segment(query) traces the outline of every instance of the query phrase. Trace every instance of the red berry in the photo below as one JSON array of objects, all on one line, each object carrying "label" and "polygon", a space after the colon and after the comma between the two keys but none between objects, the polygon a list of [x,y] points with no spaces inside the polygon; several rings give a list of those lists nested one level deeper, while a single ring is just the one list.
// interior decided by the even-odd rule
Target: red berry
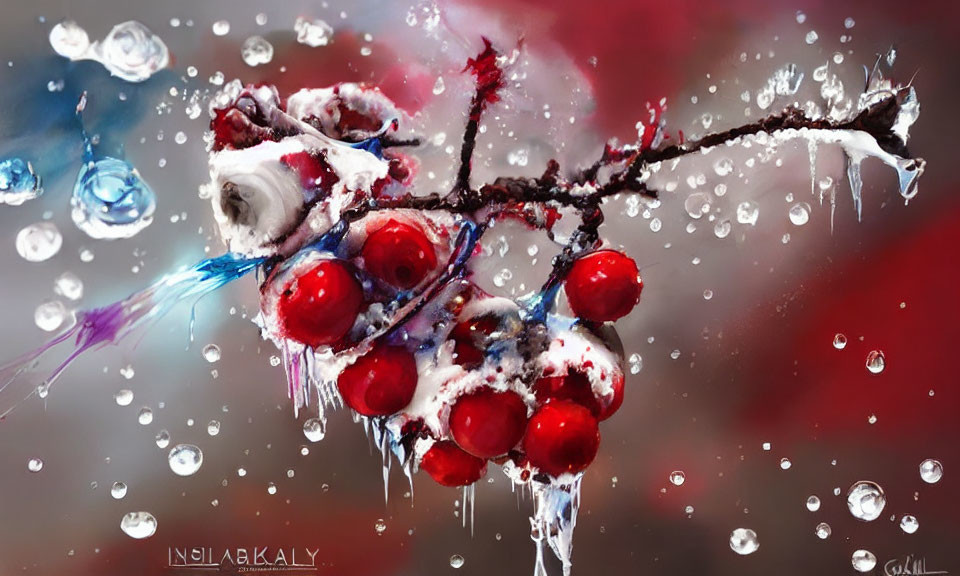
[{"label": "red berry", "polygon": [[415,392],[418,378],[416,362],[413,354],[403,347],[379,344],[342,371],[338,378],[337,385],[344,402],[355,411],[366,416],[384,416],[394,414],[408,405]]},{"label": "red berry", "polygon": [[574,372],[561,376],[543,376],[534,383],[533,390],[540,404],[560,400],[570,400],[586,408],[600,421],[604,421],[614,414],[623,403],[624,380],[622,375],[616,374],[612,382],[613,396],[609,403],[604,404],[603,400],[597,397],[593,392],[590,381],[585,374],[578,372]]},{"label": "red berry", "polygon": [[558,476],[564,473],[576,473],[582,471],[593,461],[599,448],[600,438],[597,419],[584,407],[570,400],[557,400],[543,405],[531,417],[523,443],[523,448],[530,463],[549,475]]},{"label": "red berry", "polygon": [[580,318],[596,322],[614,321],[629,313],[639,300],[642,288],[636,263],[624,254],[611,250],[602,250],[583,257],[575,261],[565,280],[565,289],[569,304],[574,314]]},{"label": "red berry", "polygon": [[469,485],[480,479],[486,473],[486,461],[467,453],[450,440],[435,442],[423,456],[420,463],[420,468],[425,471],[438,483],[444,486],[452,487]]},{"label": "red berry", "polygon": [[422,230],[416,226],[391,219],[382,227],[370,234],[365,241],[361,252],[366,267],[369,272],[389,284],[402,289],[409,289],[419,284],[436,267],[437,261],[434,247]]},{"label": "red berry", "polygon": [[492,315],[487,315],[461,322],[455,326],[451,332],[450,337],[455,342],[454,349],[455,356],[454,362],[468,369],[479,367],[483,362],[485,356],[484,352],[486,338],[499,328],[500,320]]},{"label": "red berry", "polygon": [[313,347],[332,344],[338,341],[350,331],[363,305],[363,293],[361,285],[341,260],[322,260],[292,281],[280,296],[277,311],[281,332],[284,336]]},{"label": "red berry", "polygon": [[451,409],[449,419],[450,431],[456,443],[468,453],[481,458],[490,458],[504,454],[514,447],[522,437],[526,425],[527,408],[521,397],[517,393],[510,391],[498,392],[485,387],[473,393],[460,397]]}]

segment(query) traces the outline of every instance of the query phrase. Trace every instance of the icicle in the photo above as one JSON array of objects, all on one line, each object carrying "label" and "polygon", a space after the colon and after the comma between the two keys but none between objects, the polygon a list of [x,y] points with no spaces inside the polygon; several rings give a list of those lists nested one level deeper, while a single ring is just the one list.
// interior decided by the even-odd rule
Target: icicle
[{"label": "icicle", "polygon": [[862,189],[861,166],[863,155],[846,153],[847,175],[849,184],[854,204],[859,221],[861,220],[862,204]]},{"label": "icicle", "polygon": [[[812,138],[807,141],[810,166],[811,194],[814,194],[816,190],[816,166],[818,146],[818,142]],[[821,204],[822,202],[822,194],[821,196]]]},{"label": "icicle", "polygon": [[535,569],[535,575],[546,574],[542,552],[544,540],[562,563],[564,576],[569,576],[572,565],[571,561],[573,541],[573,533],[576,523],[579,505],[582,474],[577,474],[570,483],[550,484],[533,483],[532,488],[534,500],[534,515],[531,519],[531,536],[537,546],[537,559]]}]

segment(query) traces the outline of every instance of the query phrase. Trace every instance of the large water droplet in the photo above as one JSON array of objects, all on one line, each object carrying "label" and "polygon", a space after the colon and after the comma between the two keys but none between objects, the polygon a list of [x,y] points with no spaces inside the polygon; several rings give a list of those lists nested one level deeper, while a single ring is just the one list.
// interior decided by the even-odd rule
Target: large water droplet
[{"label": "large water droplet", "polygon": [[852,554],[852,564],[855,570],[862,573],[869,572],[875,568],[877,561],[876,556],[871,552],[867,550],[859,549]]},{"label": "large water droplet", "polygon": [[931,484],[939,482],[943,474],[943,469],[942,465],[938,460],[932,459],[925,459],[920,466],[920,475],[923,481]]},{"label": "large water droplet", "polygon": [[323,20],[317,19],[312,21],[299,17],[295,22],[294,29],[297,34],[297,41],[302,44],[312,47],[326,46],[332,41],[334,33],[334,29]]},{"label": "large water droplet", "polygon": [[63,20],[52,28],[49,37],[49,42],[56,53],[71,60],[75,60],[83,58],[87,52],[90,46],[90,41],[87,32],[74,21],[70,20]]},{"label": "large water droplet", "polygon": [[844,349],[847,344],[847,337],[841,333],[837,333],[833,340],[833,345],[835,349],[840,350]]},{"label": "large water droplet", "polygon": [[35,174],[31,163],[15,157],[0,161],[0,204],[20,205],[39,196],[43,193],[40,177]]},{"label": "large water droplet", "polygon": [[759,547],[757,535],[753,530],[744,528],[738,528],[732,531],[729,542],[731,549],[738,554],[743,555],[747,555],[756,551]]},{"label": "large water droplet", "polygon": [[872,521],[876,519],[881,515],[886,503],[886,499],[882,488],[876,483],[869,481],[861,481],[852,485],[848,492],[847,499],[848,508],[853,516],[859,520],[866,521]]},{"label": "large water droplet", "polygon": [[157,446],[162,449],[166,448],[169,444],[170,440],[170,435],[167,430],[163,429],[155,435],[155,441]]},{"label": "large water droplet", "polygon": [[151,424],[153,420],[153,414],[152,410],[148,407],[142,407],[138,414],[138,421],[140,424],[145,426]]},{"label": "large water droplet", "polygon": [[737,221],[742,224],[756,225],[759,215],[759,207],[756,203],[749,201],[742,201],[737,207]]},{"label": "large water droplet", "polygon": [[78,175],[71,200],[73,221],[80,229],[93,238],[100,239],[115,239],[132,237],[151,223],[156,206],[155,194],[132,165],[125,161],[110,157],[104,157],[96,160],[89,159],[82,167]]},{"label": "large water droplet", "polygon": [[304,422],[303,429],[304,434],[310,442],[317,442],[323,439],[325,435],[325,419],[319,418],[310,418]]},{"label": "large water droplet", "polygon": [[54,288],[54,292],[70,300],[79,300],[83,295],[83,284],[79,277],[69,271],[61,274],[55,281]]},{"label": "large water droplet", "polygon": [[246,39],[241,47],[241,56],[244,62],[249,66],[253,67],[269,63],[273,57],[274,49],[271,43],[261,36],[255,35]]},{"label": "large water droplet", "polygon": [[699,219],[706,214],[710,212],[711,206],[711,199],[708,194],[701,192],[695,192],[688,196],[684,203],[684,207],[690,217],[695,219]]},{"label": "large water droplet", "polygon": [[685,479],[685,475],[683,471],[674,471],[670,474],[669,479],[672,484],[676,486],[680,486],[684,483]]},{"label": "large water droplet", "polygon": [[208,423],[207,430],[208,435],[212,436],[216,436],[219,434],[221,426],[220,422],[216,420],[212,420]]},{"label": "large water droplet", "polygon": [[219,361],[221,357],[221,349],[215,344],[208,344],[203,348],[202,353],[205,360],[210,363],[215,363]]},{"label": "large water droplet", "polygon": [[132,512],[125,515],[122,519],[120,524],[121,530],[129,536],[136,539],[142,539],[147,538],[155,534],[157,527],[157,521],[155,517],[148,512]]},{"label": "large water droplet", "polygon": [[822,540],[828,539],[832,532],[831,527],[826,522],[822,522],[816,526],[815,532],[816,536]]},{"label": "large water droplet", "polygon": [[219,20],[214,22],[212,26],[212,32],[217,36],[224,36],[228,34],[230,30],[230,22],[226,20]]},{"label": "large water droplet", "polygon": [[35,324],[41,329],[48,332],[54,331],[61,327],[69,314],[66,308],[62,302],[58,300],[48,300],[38,305],[34,313]]},{"label": "large water droplet", "polygon": [[458,554],[455,554],[450,557],[450,567],[457,569],[461,568],[465,564],[465,560],[463,556]]},{"label": "large water droplet", "polygon": [[873,350],[868,353],[865,364],[868,371],[874,374],[880,374],[885,368],[885,358],[884,353],[880,350]]},{"label": "large water droplet", "polygon": [[180,476],[189,476],[197,472],[201,466],[203,461],[203,457],[202,452],[199,447],[189,444],[179,444],[170,451],[168,459],[169,466],[174,473]]},{"label": "large water droplet", "polygon": [[134,397],[134,393],[128,389],[122,389],[114,395],[115,402],[120,406],[127,406],[132,403]]},{"label": "large water droplet", "polygon": [[169,63],[169,51],[164,42],[143,24],[137,21],[127,21],[113,27],[100,45],[94,43],[90,49],[99,56],[98,60],[115,76],[130,82],[140,82],[144,81],[160,70],[166,68]]},{"label": "large water droplet", "polygon": [[820,499],[815,495],[810,495],[806,501],[806,506],[809,511],[814,512],[820,509],[821,503]]},{"label": "large water droplet", "polygon": [[42,470],[43,466],[43,461],[38,458],[32,458],[28,460],[27,467],[30,472],[36,473]]},{"label": "large water droplet", "polygon": [[809,221],[811,209],[809,204],[805,202],[798,202],[791,207],[789,211],[789,218],[792,224],[799,226],[803,226]]},{"label": "large water droplet", "polygon": [[124,498],[127,492],[127,484],[118,481],[113,484],[111,488],[111,495],[113,498],[118,500]]},{"label": "large water droplet", "polygon": [[63,238],[55,224],[45,221],[29,225],[20,230],[16,236],[15,245],[18,254],[25,260],[32,262],[42,262],[57,254],[62,246]]},{"label": "large water droplet", "polygon": [[714,233],[716,237],[722,239],[728,236],[732,229],[732,225],[729,219],[723,219],[717,221],[714,227]]},{"label": "large water droplet", "polygon": [[902,516],[900,523],[900,527],[904,532],[908,534],[912,534],[916,532],[919,527],[919,523],[916,517],[908,514]]}]

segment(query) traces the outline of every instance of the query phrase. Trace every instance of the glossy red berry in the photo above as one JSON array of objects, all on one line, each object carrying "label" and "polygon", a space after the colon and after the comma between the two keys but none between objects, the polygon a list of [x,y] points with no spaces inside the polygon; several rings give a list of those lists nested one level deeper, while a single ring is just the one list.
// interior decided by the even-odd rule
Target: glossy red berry
[{"label": "glossy red berry", "polygon": [[642,289],[642,284],[636,264],[632,259],[622,253],[611,250],[601,250],[583,257],[575,261],[565,280],[565,290],[570,307],[576,316],[589,321],[600,322],[617,320],[629,313],[638,302]]},{"label": "glossy red berry", "polygon": [[594,417],[601,421],[605,420],[618,410],[623,401],[624,380],[621,374],[616,374],[611,384],[613,391],[613,398],[606,403],[595,395],[588,377],[579,371],[560,376],[543,376],[534,383],[533,390],[539,404],[560,400],[570,400],[588,409]]},{"label": "glossy red berry", "polygon": [[597,419],[584,407],[570,400],[556,400],[541,406],[530,419],[523,442],[523,448],[529,462],[541,471],[553,476],[558,476],[564,473],[576,473],[582,471],[593,461],[599,448],[600,438]]},{"label": "glossy red berry", "polygon": [[364,301],[362,287],[344,262],[337,260],[322,260],[291,281],[281,295],[277,307],[277,314],[281,332],[286,337],[314,347],[336,343],[348,333],[360,312]]},{"label": "glossy red berry", "polygon": [[500,320],[492,315],[487,315],[461,322],[455,326],[449,337],[454,341],[454,362],[468,369],[479,367],[483,362],[485,356],[484,351],[486,338],[499,328]]},{"label": "glossy red berry", "polygon": [[366,416],[384,416],[394,414],[408,405],[415,392],[418,378],[416,362],[413,354],[404,347],[378,344],[341,372],[337,382],[338,389],[345,403],[356,412]]},{"label": "glossy red berry", "polygon": [[498,392],[486,387],[467,395],[461,396],[451,408],[449,419],[450,432],[457,444],[467,452],[479,458],[490,458],[504,454],[514,447],[522,438],[527,421],[527,407],[519,395],[511,391]]},{"label": "glossy red berry", "polygon": [[437,265],[436,253],[434,247],[423,231],[417,226],[391,219],[383,226],[370,234],[363,245],[361,252],[366,269],[374,276],[395,287],[406,290],[414,287],[421,283]]},{"label": "glossy red berry", "polygon": [[486,471],[486,461],[467,453],[450,440],[435,442],[423,456],[420,463],[420,468],[425,471],[438,483],[444,486],[452,487],[469,485],[483,477]]}]

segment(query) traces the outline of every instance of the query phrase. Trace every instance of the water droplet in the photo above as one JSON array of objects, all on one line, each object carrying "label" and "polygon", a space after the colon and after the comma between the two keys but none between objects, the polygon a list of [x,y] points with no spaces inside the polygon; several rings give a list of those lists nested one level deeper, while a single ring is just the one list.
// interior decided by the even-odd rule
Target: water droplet
[{"label": "water droplet", "polygon": [[271,495],[275,495],[277,493],[277,489],[276,485],[272,482],[269,482],[267,486],[267,493]]},{"label": "water droplet", "polygon": [[713,291],[709,289],[705,289],[703,293],[704,300],[708,300],[708,301],[712,299],[714,295]]},{"label": "water droplet", "polygon": [[449,562],[451,567],[457,569],[461,568],[465,564],[465,560],[463,556],[458,554],[453,554],[450,558]]},{"label": "water droplet", "polygon": [[815,495],[810,495],[806,501],[806,506],[809,511],[814,512],[820,509],[821,503],[820,499]]},{"label": "water droplet", "polygon": [[734,164],[732,160],[728,158],[719,158],[714,164],[714,170],[717,175],[722,177],[728,175],[732,172],[734,168]]},{"label": "water droplet", "polygon": [[737,207],[737,221],[742,224],[748,224],[752,226],[756,225],[759,215],[759,207],[756,203],[749,201],[742,201]]},{"label": "water droplet", "polygon": [[221,349],[215,344],[207,344],[202,350],[202,354],[205,360],[209,363],[215,363],[219,361],[221,357]]},{"label": "water droplet", "polygon": [[877,558],[872,552],[862,549],[858,549],[852,555],[852,564],[855,570],[862,573],[868,572],[874,569],[877,562]]},{"label": "water droplet", "polygon": [[920,466],[920,475],[923,481],[927,483],[932,484],[939,482],[943,475],[943,469],[942,465],[938,460],[932,459],[925,459]]},{"label": "water droplet", "polygon": [[71,20],[64,20],[53,27],[49,35],[49,42],[56,53],[72,60],[83,58],[90,46],[90,41],[87,32],[75,22]]},{"label": "water droplet", "polygon": [[629,368],[631,374],[638,374],[642,370],[643,366],[643,362],[642,358],[639,354],[633,353],[629,358]]},{"label": "water droplet", "polygon": [[880,374],[885,368],[885,358],[884,353],[880,350],[873,350],[868,353],[866,360],[866,367],[872,374]]},{"label": "water droplet", "polygon": [[732,229],[732,225],[729,219],[723,219],[717,221],[714,227],[714,233],[716,237],[722,239],[728,236]]},{"label": "water droplet", "polygon": [[325,427],[326,423],[325,418],[310,418],[304,422],[303,429],[304,434],[310,442],[317,442],[323,439],[325,435]]},{"label": "water droplet", "polygon": [[792,462],[787,458],[782,458],[780,461],[780,468],[783,470],[787,470],[792,467]]},{"label": "water droplet", "polygon": [[79,277],[69,271],[63,273],[55,280],[54,291],[57,294],[71,300],[79,300],[83,294],[83,284]]},{"label": "water droplet", "polygon": [[168,431],[164,429],[157,433],[155,437],[155,441],[158,448],[162,449],[166,448],[169,444],[170,440],[170,435]]},{"label": "water droplet", "polygon": [[822,540],[828,539],[832,532],[832,530],[828,523],[822,522],[816,526],[815,532],[816,536]]},{"label": "water droplet", "polygon": [[168,458],[168,462],[171,469],[174,473],[180,476],[189,476],[197,472],[201,466],[203,461],[202,451],[197,446],[189,444],[179,444],[170,451]]},{"label": "water droplet", "polygon": [[799,226],[803,226],[809,221],[811,209],[809,204],[805,202],[798,202],[791,207],[789,211],[789,218],[792,224]]},{"label": "water droplet", "polygon": [[261,36],[255,35],[246,39],[241,47],[241,56],[244,62],[249,66],[253,67],[271,62],[273,57],[274,49],[271,43]]},{"label": "water droplet", "polygon": [[878,518],[882,512],[887,500],[882,489],[878,484],[870,481],[861,481],[852,485],[848,492],[847,499],[848,508],[853,516],[859,520],[866,521],[872,521]]},{"label": "water droplet", "polygon": [[20,205],[27,201],[39,197],[43,192],[40,177],[34,173],[32,164],[20,158],[13,157],[0,161],[0,204]]},{"label": "water droplet", "polygon": [[387,525],[383,519],[378,519],[375,524],[374,528],[377,535],[382,535],[385,531],[387,529]]},{"label": "water droplet", "polygon": [[221,426],[220,422],[216,420],[211,420],[207,426],[207,431],[208,435],[212,436],[216,436],[219,434]]},{"label": "water droplet", "polygon": [[752,529],[738,528],[732,531],[729,542],[731,549],[738,554],[743,555],[747,555],[753,553],[759,548],[759,544],[756,533]]},{"label": "water droplet", "polygon": [[35,324],[41,329],[48,332],[54,331],[61,327],[69,314],[66,308],[62,302],[58,300],[48,300],[38,305],[35,310],[34,315]]},{"label": "water droplet", "polygon": [[847,344],[847,337],[841,333],[837,333],[833,340],[833,345],[835,349],[840,350],[844,349]]},{"label": "water droplet", "polygon": [[120,525],[122,531],[132,538],[139,539],[147,538],[151,536],[156,532],[157,526],[157,521],[153,515],[148,512],[132,512],[125,515],[122,519]]},{"label": "water droplet", "polygon": [[127,492],[127,484],[118,481],[113,484],[111,488],[111,495],[113,498],[118,500],[124,498]]},{"label": "water droplet", "polygon": [[805,13],[801,11],[797,11],[796,14],[796,23],[801,24],[805,22],[807,17]]},{"label": "water droplet", "polygon": [[851,17],[846,17],[844,21],[844,27],[847,29],[852,29],[855,25],[855,20]]},{"label": "water droplet", "polygon": [[25,260],[31,262],[42,262],[57,254],[62,246],[63,240],[58,228],[51,222],[45,221],[29,225],[20,230],[16,236],[15,245],[18,254]]},{"label": "water droplet", "polygon": [[219,36],[224,36],[228,34],[230,30],[230,25],[229,21],[225,20],[219,20],[214,22],[212,26],[212,31],[214,35]]},{"label": "water droplet", "polygon": [[916,532],[919,527],[919,523],[916,517],[912,515],[906,514],[902,516],[900,523],[900,527],[904,532],[908,534],[912,534]]},{"label": "water droplet", "polygon": [[659,232],[662,227],[662,223],[660,219],[655,217],[650,222],[650,230],[654,232]]},{"label": "water droplet", "polygon": [[88,34],[76,22],[65,20],[56,25],[50,32],[49,41],[55,52],[73,61],[88,59],[100,62],[112,75],[129,82],[142,82],[169,64],[169,50],[162,40],[141,23],[136,21],[128,21],[115,25],[103,40],[91,43]]},{"label": "water droplet", "polygon": [[816,43],[819,37],[817,31],[811,30],[806,34],[805,38],[805,42],[809,45]]},{"label": "water droplet", "polygon": [[122,406],[127,406],[131,404],[134,397],[134,393],[128,389],[122,389],[116,393],[115,392],[114,398],[117,405]]},{"label": "water droplet", "polygon": [[695,219],[699,219],[706,214],[710,212],[711,206],[711,199],[708,194],[701,192],[695,192],[688,196],[684,203],[684,207],[690,217]]},{"label": "water droplet", "polygon": [[438,76],[433,87],[432,91],[434,95],[438,95],[442,94],[445,90],[445,85],[444,80],[442,76]]},{"label": "water droplet", "polygon": [[28,460],[27,467],[30,472],[35,473],[40,472],[43,467],[43,461],[38,458],[32,458]]},{"label": "water droplet", "polygon": [[670,474],[669,479],[672,484],[676,486],[680,486],[684,483],[685,479],[685,475],[683,471],[674,471]]},{"label": "water droplet", "polygon": [[142,407],[138,414],[138,422],[142,425],[149,425],[153,420],[153,414],[152,410],[148,407]]},{"label": "water droplet", "polygon": [[312,47],[326,46],[332,41],[334,33],[334,29],[324,21],[319,19],[311,21],[298,17],[293,28],[297,34],[297,41],[302,44]]}]

